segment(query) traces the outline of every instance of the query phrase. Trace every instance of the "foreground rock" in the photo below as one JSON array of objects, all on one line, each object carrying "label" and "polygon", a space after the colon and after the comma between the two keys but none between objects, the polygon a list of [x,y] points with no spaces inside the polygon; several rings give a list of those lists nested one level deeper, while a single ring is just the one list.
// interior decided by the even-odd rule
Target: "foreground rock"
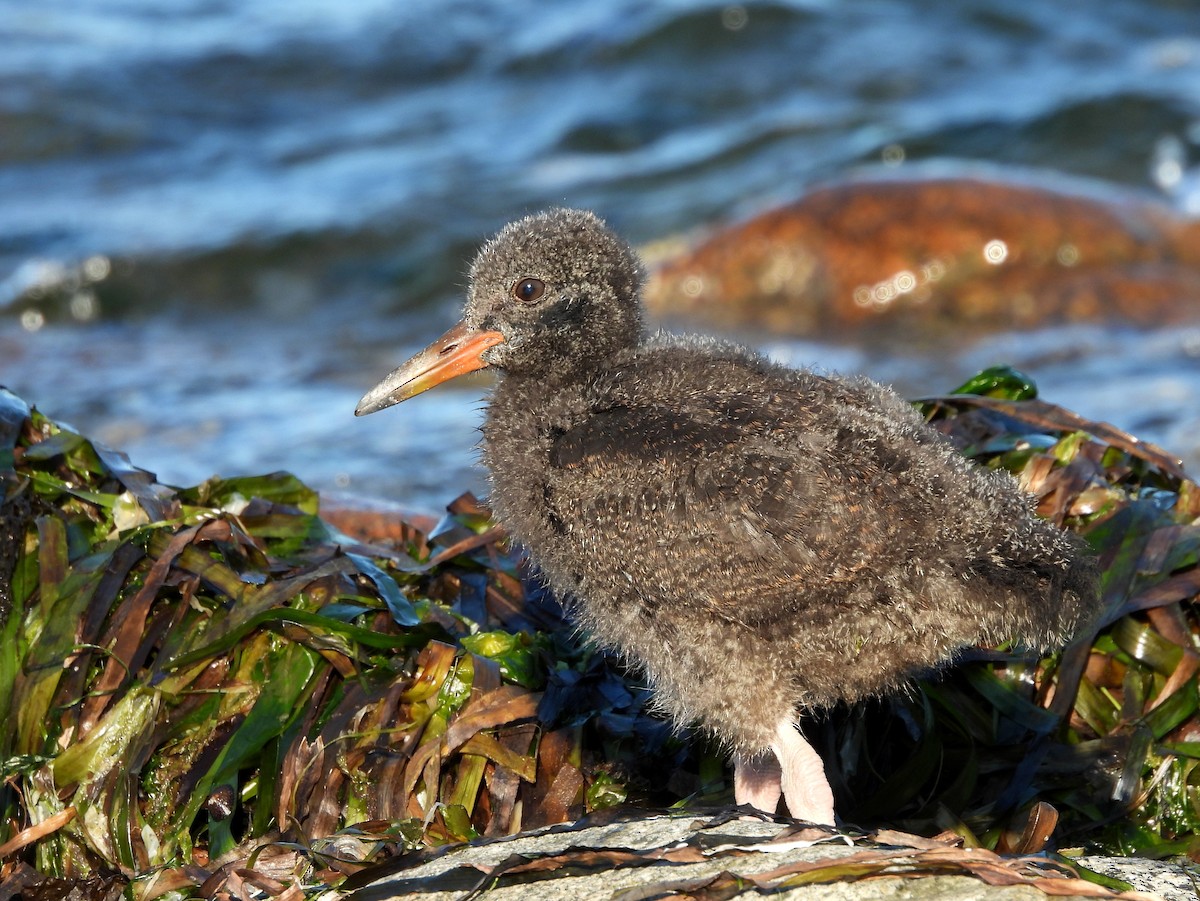
[{"label": "foreground rock", "polygon": [[1070,865],[1041,856],[1003,857],[982,849],[964,849],[950,843],[893,832],[850,837],[815,828],[738,816],[728,809],[717,816],[636,814],[617,819],[600,817],[496,841],[477,843],[430,855],[410,855],[379,868],[391,872],[358,875],[348,901],[397,901],[411,898],[448,901],[486,889],[484,897],[498,901],[533,901],[537,899],[610,898],[619,901],[640,899],[757,897],[762,892],[789,899],[944,899],[958,901],[1037,901],[1046,897],[1161,899],[1176,901],[1196,898],[1186,873],[1179,865],[1135,859],[1089,858],[1084,863],[1132,884],[1136,890],[1118,891],[1079,878]]},{"label": "foreground rock", "polygon": [[1110,192],[1096,194],[973,177],[853,180],[820,188],[794,202],[715,233],[692,250],[665,260],[652,276],[646,295],[649,308],[660,317],[689,317],[720,327],[809,335],[901,322],[930,326],[1024,327],[1054,322],[1116,318],[1140,324],[1159,324],[1200,317],[1200,223],[1184,220],[1163,204]]}]

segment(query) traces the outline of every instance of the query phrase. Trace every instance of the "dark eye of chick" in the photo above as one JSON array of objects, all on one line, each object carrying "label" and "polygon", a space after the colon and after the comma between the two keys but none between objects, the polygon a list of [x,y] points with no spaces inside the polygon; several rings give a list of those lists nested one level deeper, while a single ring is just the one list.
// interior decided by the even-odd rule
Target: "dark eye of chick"
[{"label": "dark eye of chick", "polygon": [[537,301],[543,297],[546,289],[546,285],[542,280],[535,278],[524,278],[516,283],[513,289],[513,294],[515,298],[525,303],[532,303]]}]

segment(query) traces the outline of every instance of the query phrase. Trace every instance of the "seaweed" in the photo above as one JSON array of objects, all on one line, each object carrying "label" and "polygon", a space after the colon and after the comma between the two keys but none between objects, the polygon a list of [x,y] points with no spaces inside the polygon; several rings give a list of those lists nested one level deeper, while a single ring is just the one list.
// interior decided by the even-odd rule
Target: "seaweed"
[{"label": "seaweed", "polygon": [[[66,884],[83,897],[216,897],[248,885],[267,895],[320,894],[365,869],[415,851],[567,821],[622,804],[661,806],[730,803],[730,778],[718,751],[700,735],[678,732],[651,714],[645,684],[578,635],[477,500],[463,495],[432,528],[412,517],[320,508],[318,495],[286,472],[175,488],[0,390],[0,705],[5,727],[0,733],[0,889],[32,896]],[[1063,652],[1037,661],[1012,648],[978,649],[899,696],[828,712],[805,726],[827,759],[843,816],[858,824],[884,822],[921,835],[955,832],[966,847],[1023,855],[1071,842],[1154,855],[1198,852],[1200,749],[1196,596],[1200,588],[1200,491],[1171,456],[1103,423],[1093,423],[1036,398],[1036,387],[1020,373],[992,369],[951,394],[919,401],[918,408],[980,465],[1007,468],[1036,499],[1040,514],[1083,535],[1101,560],[1105,615]]]},{"label": "seaweed", "polygon": [[552,599],[525,597],[522,563],[474,500],[464,496],[430,534],[402,523],[397,540],[365,545],[318,516],[318,496],[289,474],[214,480],[183,490],[162,485],[122,455],[47,419],[7,392],[0,392],[6,470],[2,471],[4,527],[11,536],[3,595],[9,604],[0,623],[7,651],[0,659],[1,852],[4,882],[54,878],[107,891],[113,879],[130,883],[134,898],[189,891],[205,895],[253,870],[320,886],[398,850],[553,823],[627,799],[629,776],[616,779],[596,749],[615,734],[631,774],[684,761],[691,750],[645,711],[645,691],[631,690],[616,663],[577,642]]}]

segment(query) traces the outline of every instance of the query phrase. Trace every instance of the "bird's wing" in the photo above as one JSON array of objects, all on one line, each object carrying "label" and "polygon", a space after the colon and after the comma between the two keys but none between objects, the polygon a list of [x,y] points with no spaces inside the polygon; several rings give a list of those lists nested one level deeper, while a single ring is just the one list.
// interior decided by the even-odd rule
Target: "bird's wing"
[{"label": "bird's wing", "polygon": [[653,588],[665,579],[688,578],[691,601],[743,621],[767,621],[818,595],[827,604],[840,586],[891,559],[902,559],[915,539],[908,505],[924,503],[895,488],[904,480],[909,463],[881,437],[848,421],[827,428],[821,416],[785,417],[787,432],[761,403],[739,405],[727,399],[708,409],[616,405],[595,411],[553,437],[550,452],[550,473],[544,494],[551,516],[591,534],[581,537],[620,567],[628,583]]}]

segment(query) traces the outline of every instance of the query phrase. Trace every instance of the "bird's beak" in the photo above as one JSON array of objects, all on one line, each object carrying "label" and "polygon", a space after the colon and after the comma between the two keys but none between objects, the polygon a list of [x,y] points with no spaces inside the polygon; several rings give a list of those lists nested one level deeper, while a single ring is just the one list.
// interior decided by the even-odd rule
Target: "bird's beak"
[{"label": "bird's beak", "polygon": [[392,372],[361,399],[356,408],[355,415],[360,416],[372,413],[408,399],[450,379],[486,367],[482,354],[491,347],[503,343],[505,339],[500,332],[487,330],[474,330],[464,323],[459,323]]}]

